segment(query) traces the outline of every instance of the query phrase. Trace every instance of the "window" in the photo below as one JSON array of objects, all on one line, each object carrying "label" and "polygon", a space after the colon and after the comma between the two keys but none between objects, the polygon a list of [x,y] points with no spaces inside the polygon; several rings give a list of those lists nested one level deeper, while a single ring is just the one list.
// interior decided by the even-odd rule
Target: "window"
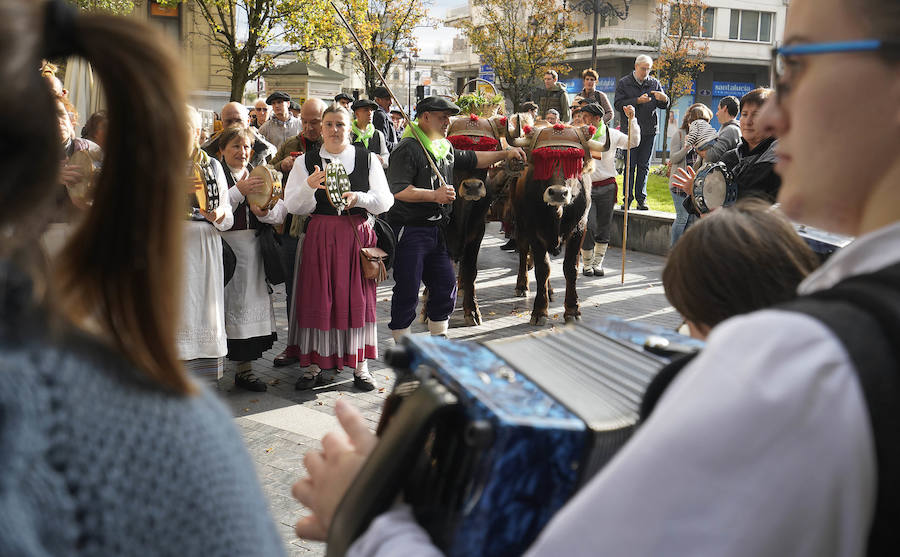
[{"label": "window", "polygon": [[733,40],[738,40],[771,43],[771,33],[773,14],[769,12],[763,12],[744,10],[731,10],[729,38]]},{"label": "window", "polygon": [[394,81],[398,81],[400,78],[399,70],[397,70],[395,69],[393,73],[393,79]]},{"label": "window", "polygon": [[[708,38],[712,37],[713,33],[715,14],[715,8],[706,8],[703,10],[702,21],[697,16],[696,10],[691,10],[694,14],[686,13],[684,22],[682,21],[681,12],[681,7],[678,3],[672,6],[669,22],[670,27],[669,32],[670,35],[678,35],[683,32],[685,36],[690,36]],[[701,26],[699,30],[696,27],[699,22]]]}]

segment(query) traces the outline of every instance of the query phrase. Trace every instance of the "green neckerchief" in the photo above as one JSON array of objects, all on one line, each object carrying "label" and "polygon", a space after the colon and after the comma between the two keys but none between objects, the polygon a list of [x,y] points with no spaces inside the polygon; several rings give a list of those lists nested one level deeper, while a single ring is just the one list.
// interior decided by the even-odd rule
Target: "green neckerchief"
[{"label": "green neckerchief", "polygon": [[357,125],[357,121],[354,119],[351,123],[351,128],[355,136],[357,141],[361,141],[367,149],[368,147],[369,139],[373,137],[375,132],[374,125],[370,122],[364,130],[360,130]]},{"label": "green neckerchief", "polygon": [[407,125],[402,137],[412,137],[414,133],[421,141],[426,150],[438,161],[443,161],[451,151],[451,143],[445,138],[434,140],[430,140],[420,128],[416,119]]},{"label": "green neckerchief", "polygon": [[607,128],[605,122],[601,120],[594,134],[590,140],[605,142],[607,132]]}]

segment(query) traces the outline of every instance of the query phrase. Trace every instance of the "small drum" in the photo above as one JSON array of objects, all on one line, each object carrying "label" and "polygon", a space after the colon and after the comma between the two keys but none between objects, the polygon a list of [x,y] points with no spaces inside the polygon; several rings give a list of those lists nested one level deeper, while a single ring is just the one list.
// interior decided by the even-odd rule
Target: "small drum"
[{"label": "small drum", "polygon": [[254,168],[250,173],[250,177],[258,177],[263,180],[264,187],[263,191],[256,193],[249,193],[246,197],[248,203],[267,211],[272,209],[279,199],[283,198],[282,173],[276,170],[270,165],[261,165]]},{"label": "small drum", "polygon": [[94,188],[102,167],[102,153],[98,151],[92,152],[88,150],[81,150],[75,152],[69,159],[66,164],[70,166],[77,167],[83,177],[80,181],[68,187],[69,197],[76,198],[89,202],[92,200]]},{"label": "small drum", "polygon": [[793,223],[794,227],[798,234],[824,263],[829,257],[834,253],[849,244],[854,238],[849,236],[833,233],[820,229],[797,223]]},{"label": "small drum", "polygon": [[702,168],[696,175],[693,186],[692,197],[695,207],[699,213],[704,214],[708,213],[715,209],[732,205],[737,200],[737,187],[734,182],[732,173],[723,163],[719,162]]},{"label": "small drum", "polygon": [[342,194],[351,191],[351,184],[347,173],[343,165],[340,161],[336,160],[327,164],[326,169],[325,187],[329,202],[333,205],[339,214],[346,208],[346,202]]}]

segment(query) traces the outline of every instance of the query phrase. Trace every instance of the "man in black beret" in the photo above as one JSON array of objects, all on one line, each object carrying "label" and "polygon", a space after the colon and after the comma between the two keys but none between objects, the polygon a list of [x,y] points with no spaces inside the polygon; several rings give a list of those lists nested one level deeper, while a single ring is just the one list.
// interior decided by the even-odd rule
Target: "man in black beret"
[{"label": "man in black beret", "polygon": [[346,109],[350,110],[351,105],[354,101],[353,97],[352,97],[346,93],[342,92],[334,96],[334,102],[339,104]]},{"label": "man in black beret", "polygon": [[384,134],[375,128],[372,122],[372,115],[379,107],[375,102],[369,99],[360,99],[352,103],[351,108],[355,117],[351,123],[351,143],[360,145],[378,156],[384,169],[388,167],[389,155]]},{"label": "man in black beret", "polygon": [[292,116],[289,110],[290,96],[284,92],[276,91],[268,96],[266,100],[266,104],[271,105],[273,114],[259,129],[260,133],[271,143],[280,148],[283,143],[289,138],[299,134],[302,126],[300,118]]},{"label": "man in black beret", "polygon": [[[459,107],[444,98],[432,96],[421,100],[417,106],[418,120],[409,123],[399,143],[391,154],[387,177],[396,202],[386,216],[397,238],[394,267],[394,286],[389,327],[395,340],[408,333],[415,316],[420,284],[424,283],[430,289],[426,310],[431,335],[441,335],[446,333],[456,298],[456,277],[452,261],[447,250],[444,234],[456,195],[452,180],[453,169],[485,168],[507,158],[525,158],[524,151],[516,147],[505,151],[467,151],[454,149],[446,138],[451,116],[459,113]],[[443,185],[429,163],[428,157],[434,162],[447,185]]]},{"label": "man in black beret", "polygon": [[372,97],[379,107],[373,114],[373,124],[377,130],[383,134],[387,142],[388,152],[392,151],[395,146],[399,141],[399,134],[393,125],[389,112],[392,100],[388,89],[384,87],[376,87],[373,91]]},{"label": "man in black beret", "polygon": [[300,104],[295,101],[291,100],[289,103],[289,111],[292,116],[298,118],[300,117],[301,108]]}]

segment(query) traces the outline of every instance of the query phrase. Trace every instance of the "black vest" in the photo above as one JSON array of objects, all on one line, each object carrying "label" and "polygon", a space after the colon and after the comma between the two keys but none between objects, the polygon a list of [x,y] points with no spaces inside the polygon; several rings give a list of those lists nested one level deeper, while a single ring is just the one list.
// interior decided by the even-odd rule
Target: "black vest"
[{"label": "black vest", "polygon": [[[802,297],[773,308],[803,313],[819,320],[837,336],[850,356],[862,389],[874,438],[877,472],[876,507],[868,539],[866,555],[873,557],[895,555],[900,544],[900,531],[893,522],[900,513],[900,405],[900,271],[900,264],[895,264],[874,273],[847,278],[831,288]],[[646,420],[667,387],[690,361],[691,357],[675,361],[661,371],[648,387],[641,409],[641,421]]]},{"label": "black vest", "polygon": [[382,151],[382,141],[383,141],[381,132],[375,129],[375,132],[369,140],[369,144],[367,148],[360,140],[356,140],[351,144],[361,146],[365,148],[370,152],[380,156]]},{"label": "black vest", "polygon": [[[249,208],[246,198],[237,206],[233,208],[234,222],[233,226],[228,231],[233,231],[251,229],[259,229],[261,224],[256,216]],[[222,162],[228,189],[234,186],[236,182],[228,166]],[[247,165],[247,171],[252,170],[252,165]]]},{"label": "black vest", "polygon": [[[370,156],[369,151],[360,144],[353,144],[355,155],[354,170],[348,175],[351,186],[351,191],[364,192],[370,190],[368,181]],[[315,193],[316,207],[312,214],[337,215],[337,211],[329,201],[326,191],[318,188]],[[305,162],[308,174],[312,174],[317,166],[321,169],[325,168],[321,155],[321,150],[305,154]],[[352,215],[365,215],[368,211],[359,207],[355,207],[346,212]]]}]

